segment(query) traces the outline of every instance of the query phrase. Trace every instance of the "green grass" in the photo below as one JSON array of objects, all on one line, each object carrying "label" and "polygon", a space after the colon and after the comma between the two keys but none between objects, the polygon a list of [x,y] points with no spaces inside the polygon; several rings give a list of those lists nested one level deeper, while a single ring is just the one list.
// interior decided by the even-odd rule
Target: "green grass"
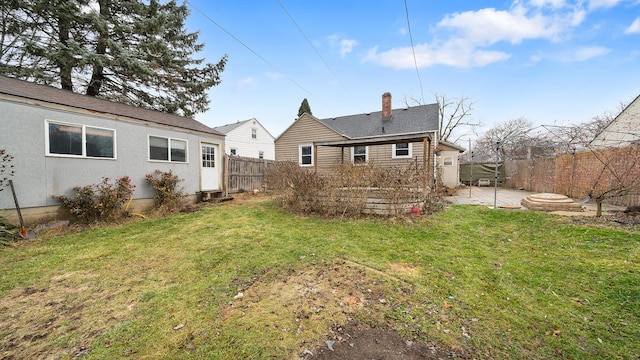
[{"label": "green grass", "polygon": [[[319,339],[304,339],[289,329],[296,325],[293,317],[279,316],[284,305],[263,295],[261,309],[241,308],[233,298],[238,292],[265,289],[307,269],[325,269],[340,261],[361,265],[365,275],[390,302],[353,312],[361,321],[384,322],[408,337],[431,342],[481,358],[636,358],[640,357],[640,237],[637,229],[600,228],[574,224],[560,217],[528,211],[494,211],[483,207],[454,206],[429,218],[397,224],[381,220],[332,220],[295,216],[279,210],[270,201],[208,207],[199,212],[126,224],[0,248],[0,355],[29,355],[41,358],[53,353],[67,359],[86,348],[85,358],[197,358],[232,359],[295,358],[303,346],[308,347]],[[326,321],[319,317],[314,336],[327,332]],[[399,266],[411,271],[397,271]]]}]

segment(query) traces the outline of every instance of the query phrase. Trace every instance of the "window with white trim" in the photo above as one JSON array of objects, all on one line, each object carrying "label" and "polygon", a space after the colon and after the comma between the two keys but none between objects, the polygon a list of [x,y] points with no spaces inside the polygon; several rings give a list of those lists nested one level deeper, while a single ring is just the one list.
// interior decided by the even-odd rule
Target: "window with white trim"
[{"label": "window with white trim", "polygon": [[237,149],[235,148],[231,148],[230,151],[230,155],[234,156],[237,155]]},{"label": "window with white trim", "polygon": [[46,120],[46,155],[53,156],[61,156],[115,159],[116,155],[115,130],[111,129],[69,123],[50,121]]},{"label": "window with white trim", "polygon": [[446,166],[452,166],[453,164],[453,157],[449,156],[443,158],[443,165]]},{"label": "window with white trim", "polygon": [[257,139],[257,128],[253,128],[252,127],[251,132],[252,139]]},{"label": "window with white trim", "polygon": [[368,147],[366,146],[355,146],[351,148],[351,159],[354,164],[357,164],[366,163],[368,159]]},{"label": "window with white trim", "polygon": [[402,158],[411,158],[412,156],[412,148],[411,143],[395,143],[397,144],[392,144],[392,157],[393,159]]},{"label": "window with white trim", "polygon": [[259,159],[264,159],[264,151],[259,151],[259,156],[258,154]]},{"label": "window with white trim", "polygon": [[313,153],[312,149],[314,147],[311,145],[300,145],[299,148],[299,165],[302,166],[313,166],[314,164]]},{"label": "window with white trim", "polygon": [[149,135],[148,139],[149,145],[149,161],[159,161],[176,162],[187,163],[187,141],[185,140],[166,137],[155,136]]}]

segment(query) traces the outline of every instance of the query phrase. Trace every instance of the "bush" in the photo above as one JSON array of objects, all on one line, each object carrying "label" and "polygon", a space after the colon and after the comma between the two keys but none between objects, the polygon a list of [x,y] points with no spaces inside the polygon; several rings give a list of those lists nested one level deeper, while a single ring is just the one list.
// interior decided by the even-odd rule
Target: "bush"
[{"label": "bush", "polygon": [[313,213],[326,216],[353,217],[361,217],[369,197],[375,192],[377,198],[381,198],[387,206],[386,215],[399,215],[408,211],[407,206],[428,203],[429,213],[440,208],[435,204],[437,200],[432,193],[431,174],[416,163],[410,163],[404,166],[378,166],[372,162],[365,165],[341,164],[334,167],[330,173],[318,174],[308,169],[304,169],[292,162],[279,162],[266,168],[265,179],[269,189],[280,191],[282,206],[290,211],[308,214]]},{"label": "bush", "polygon": [[155,172],[151,174],[146,174],[145,179],[148,184],[154,189],[154,199],[155,207],[165,213],[170,213],[178,211],[181,206],[181,200],[184,195],[183,188],[178,188],[178,184],[184,180],[173,174],[171,170],[164,172],[160,170],[155,170]]},{"label": "bush", "polygon": [[82,220],[88,223],[107,221],[114,220],[121,215],[121,210],[124,203],[130,199],[135,188],[128,176],[125,176],[116,180],[113,184],[109,182],[109,178],[103,177],[102,182],[98,184],[94,184],[81,187],[74,187],[75,196],[71,197],[61,196],[51,196],[55,199],[62,201],[64,206],[69,209],[70,213]]}]

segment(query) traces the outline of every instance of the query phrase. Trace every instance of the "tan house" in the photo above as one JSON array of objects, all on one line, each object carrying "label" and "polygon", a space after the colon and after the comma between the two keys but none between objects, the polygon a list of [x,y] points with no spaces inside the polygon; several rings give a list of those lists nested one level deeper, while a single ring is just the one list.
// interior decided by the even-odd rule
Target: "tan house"
[{"label": "tan house", "polygon": [[366,163],[373,162],[380,165],[401,165],[416,162],[436,174],[436,161],[435,150],[438,145],[439,117],[439,107],[437,103],[398,109],[391,109],[391,93],[383,93],[382,98],[382,111],[322,119],[304,113],[275,140],[276,160],[297,162],[301,166],[320,172],[330,171],[335,165],[348,162],[356,163]]}]

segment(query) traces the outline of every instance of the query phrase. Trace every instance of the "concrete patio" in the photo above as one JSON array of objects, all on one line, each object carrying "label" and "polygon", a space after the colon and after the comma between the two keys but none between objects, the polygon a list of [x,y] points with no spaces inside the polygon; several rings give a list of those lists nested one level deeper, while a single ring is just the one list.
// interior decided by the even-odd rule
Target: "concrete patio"
[{"label": "concrete patio", "polygon": [[[494,196],[498,208],[518,208],[522,210],[528,210],[519,203],[523,198],[536,193],[522,190],[499,188],[495,192],[493,187],[482,187],[474,186],[470,188],[468,187],[459,188],[456,195],[445,197],[445,200],[453,204],[469,204],[482,205],[490,207],[494,207]],[[595,215],[596,204],[592,202],[582,203],[581,199],[574,199],[576,202],[580,202],[585,208],[585,216],[593,212]],[[603,213],[613,210],[624,210],[625,208],[621,206],[603,204]]]}]

